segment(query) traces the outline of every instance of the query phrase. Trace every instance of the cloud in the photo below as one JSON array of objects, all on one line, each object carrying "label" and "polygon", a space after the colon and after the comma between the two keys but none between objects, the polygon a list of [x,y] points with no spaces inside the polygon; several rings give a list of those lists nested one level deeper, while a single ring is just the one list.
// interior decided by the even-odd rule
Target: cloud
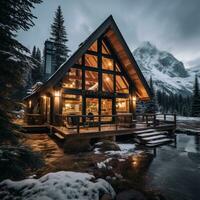
[{"label": "cloud", "polygon": [[135,48],[143,41],[150,41],[161,49],[169,51],[175,55],[179,59],[188,64],[194,60],[198,61],[199,56],[200,38],[200,11],[199,13],[200,4],[200,0],[172,0],[117,0],[89,0],[85,1],[79,0],[49,0],[36,7],[34,13],[38,18],[35,22],[36,26],[27,32],[19,32],[19,39],[26,45],[31,48],[36,45],[42,48],[45,40],[49,37],[50,25],[53,19],[54,13],[58,5],[61,5],[65,19],[69,41],[68,45],[73,52],[76,49],[80,43],[86,39],[90,33],[96,29],[103,21],[107,17],[112,14],[131,50]]}]

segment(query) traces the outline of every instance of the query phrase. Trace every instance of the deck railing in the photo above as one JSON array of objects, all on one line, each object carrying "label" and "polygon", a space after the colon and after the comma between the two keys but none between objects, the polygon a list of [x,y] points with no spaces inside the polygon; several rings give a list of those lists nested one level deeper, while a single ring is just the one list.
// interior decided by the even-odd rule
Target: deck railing
[{"label": "deck railing", "polygon": [[[150,126],[155,127],[162,124],[171,124],[175,126],[176,124],[176,114],[144,114],[136,115],[136,116],[130,113],[122,113],[124,114],[108,115],[68,115],[66,116],[68,129],[69,128],[74,129],[76,129],[78,134],[79,133],[81,128],[85,128],[98,127],[98,131],[101,132],[102,128],[102,126],[109,125],[114,125],[116,131],[117,131],[119,127],[130,128],[132,128],[136,126],[136,124],[142,123],[146,125],[146,126]],[[104,121],[105,118],[110,119],[110,121]]]},{"label": "deck railing", "polygon": [[[135,124],[133,120],[133,115],[130,113],[124,113],[126,114],[108,115],[68,115],[67,118],[68,128],[75,128],[77,129],[77,133],[80,133],[80,128],[97,127],[98,127],[98,131],[101,132],[102,126],[110,125],[114,125],[116,131],[117,130],[119,126],[123,126],[129,128],[133,127]],[[106,118],[111,120],[107,121],[107,120],[105,121],[104,119]]]},{"label": "deck railing", "polygon": [[166,113],[162,114],[154,114],[144,113],[146,114],[142,114],[136,115],[136,118],[138,122],[142,122],[146,124],[147,124],[147,126],[153,125],[153,127],[156,127],[157,125],[164,124],[171,124],[176,125],[176,114],[170,114]]}]

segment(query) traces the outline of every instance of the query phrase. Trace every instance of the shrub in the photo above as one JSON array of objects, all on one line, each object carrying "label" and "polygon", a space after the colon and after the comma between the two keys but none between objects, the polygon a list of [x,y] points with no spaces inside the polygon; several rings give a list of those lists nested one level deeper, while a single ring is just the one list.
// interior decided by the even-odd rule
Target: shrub
[{"label": "shrub", "polygon": [[40,168],[43,164],[43,162],[41,156],[37,153],[33,152],[29,149],[27,147],[19,146],[10,146],[6,145],[0,147],[0,180],[7,179],[7,178],[16,180],[24,178],[27,174],[28,170],[31,170]]}]

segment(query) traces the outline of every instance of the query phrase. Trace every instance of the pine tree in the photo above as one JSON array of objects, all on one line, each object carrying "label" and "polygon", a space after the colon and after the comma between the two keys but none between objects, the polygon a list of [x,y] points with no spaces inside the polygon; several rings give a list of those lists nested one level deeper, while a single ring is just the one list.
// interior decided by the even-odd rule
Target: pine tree
[{"label": "pine tree", "polygon": [[150,77],[149,84],[151,90],[152,96],[152,98],[146,103],[146,107],[145,112],[148,113],[155,113],[157,109],[156,106],[156,98],[154,89],[153,84],[152,77]]},{"label": "pine tree", "polygon": [[31,56],[33,57],[31,58],[35,58],[36,56],[36,46],[34,46],[32,52]]},{"label": "pine tree", "polygon": [[200,100],[199,87],[198,78],[196,74],[195,79],[194,88],[193,92],[192,105],[191,112],[191,116],[195,117],[200,116]]},{"label": "pine tree", "polygon": [[59,5],[58,8],[56,12],[55,13],[54,21],[52,25],[51,26],[51,35],[50,39],[53,43],[54,41],[55,49],[55,59],[56,67],[55,71],[69,56],[68,54],[70,51],[66,45],[67,40],[68,42],[66,30],[64,24],[64,19],[61,8]]},{"label": "pine tree", "polygon": [[42,71],[41,67],[42,69],[41,56],[41,52],[39,48],[36,49],[36,46],[34,46],[32,51],[32,55],[33,61],[35,65],[35,66],[32,70],[31,75],[33,84],[42,80]]},{"label": "pine tree", "polygon": [[0,71],[0,143],[4,143],[10,141],[16,142],[16,138],[15,136],[17,132],[16,127],[12,122],[12,112],[16,106],[16,94],[19,88],[23,86],[24,82],[24,74],[28,67],[32,67],[31,65],[30,58],[26,55],[30,51],[24,46],[16,39],[17,33],[21,29],[25,31],[29,30],[34,24],[33,21],[34,16],[31,12],[31,9],[33,9],[35,4],[41,3],[41,0],[28,0],[24,1],[18,0],[1,0],[0,3],[0,66],[1,70]]}]

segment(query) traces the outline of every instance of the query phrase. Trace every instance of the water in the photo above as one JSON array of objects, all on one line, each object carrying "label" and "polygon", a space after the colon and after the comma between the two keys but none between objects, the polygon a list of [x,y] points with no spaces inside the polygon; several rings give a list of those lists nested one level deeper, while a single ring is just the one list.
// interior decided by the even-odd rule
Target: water
[{"label": "water", "polygon": [[177,134],[177,147],[172,147],[166,146],[157,149],[157,155],[152,161],[149,167],[147,174],[148,180],[149,180],[146,186],[147,189],[151,188],[159,190],[166,197],[170,199],[183,200],[200,200],[200,140],[199,136],[194,136],[182,134]]}]

